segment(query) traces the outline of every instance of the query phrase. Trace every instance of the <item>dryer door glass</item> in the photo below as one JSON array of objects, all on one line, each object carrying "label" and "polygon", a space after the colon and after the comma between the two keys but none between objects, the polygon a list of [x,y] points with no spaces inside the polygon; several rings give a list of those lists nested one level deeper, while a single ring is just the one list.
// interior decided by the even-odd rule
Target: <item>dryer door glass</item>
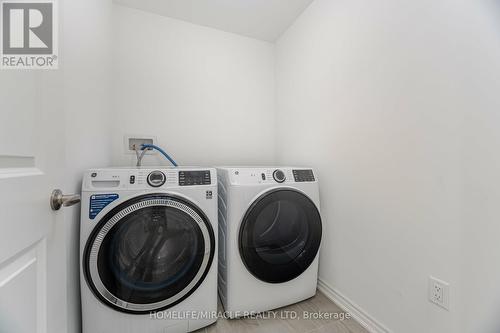
[{"label": "dryer door glass", "polygon": [[242,222],[239,237],[240,254],[245,265],[252,274],[261,280],[272,283],[280,283],[292,280],[304,272],[314,260],[318,252],[321,240],[322,228],[320,214],[314,203],[307,196],[297,191],[280,189],[269,192],[257,199],[247,212]]},{"label": "dryer door glass", "polygon": [[128,312],[143,313],[171,307],[184,299],[197,288],[210,268],[215,246],[212,228],[202,213],[192,204],[174,197],[158,196],[147,196],[127,202],[105,216],[89,241],[87,248],[87,277],[97,296],[107,304]]}]

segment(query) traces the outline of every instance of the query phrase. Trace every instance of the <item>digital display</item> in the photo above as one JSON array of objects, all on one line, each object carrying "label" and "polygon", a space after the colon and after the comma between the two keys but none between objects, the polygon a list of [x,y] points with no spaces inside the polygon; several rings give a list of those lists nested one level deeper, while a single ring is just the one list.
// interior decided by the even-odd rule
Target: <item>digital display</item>
[{"label": "digital display", "polygon": [[211,179],[210,172],[211,171],[208,170],[204,171],[180,171],[179,174],[179,185],[181,186],[204,185],[210,185],[211,183]]},{"label": "digital display", "polygon": [[293,174],[295,182],[311,182],[315,181],[315,178],[312,170],[293,170]]}]

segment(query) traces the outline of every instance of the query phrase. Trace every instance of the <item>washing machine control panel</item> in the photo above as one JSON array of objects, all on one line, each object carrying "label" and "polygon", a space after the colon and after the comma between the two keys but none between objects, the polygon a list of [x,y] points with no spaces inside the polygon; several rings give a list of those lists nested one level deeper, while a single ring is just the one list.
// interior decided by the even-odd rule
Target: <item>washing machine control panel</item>
[{"label": "washing machine control panel", "polygon": [[187,186],[214,186],[217,184],[216,177],[217,174],[215,168],[182,167],[177,168],[129,168],[131,169],[119,168],[99,169],[89,170],[84,176],[82,187],[83,191],[115,191],[123,189],[148,190],[154,189],[182,187]]}]

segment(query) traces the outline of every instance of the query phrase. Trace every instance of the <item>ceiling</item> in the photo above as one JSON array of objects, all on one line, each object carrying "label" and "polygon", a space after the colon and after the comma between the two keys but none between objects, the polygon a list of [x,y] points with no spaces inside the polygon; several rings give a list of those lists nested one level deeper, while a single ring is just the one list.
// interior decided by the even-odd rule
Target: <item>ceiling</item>
[{"label": "ceiling", "polygon": [[129,7],[138,9],[165,16],[246,36],[267,41],[274,42],[294,21],[307,7],[314,0],[114,0],[115,3]]}]

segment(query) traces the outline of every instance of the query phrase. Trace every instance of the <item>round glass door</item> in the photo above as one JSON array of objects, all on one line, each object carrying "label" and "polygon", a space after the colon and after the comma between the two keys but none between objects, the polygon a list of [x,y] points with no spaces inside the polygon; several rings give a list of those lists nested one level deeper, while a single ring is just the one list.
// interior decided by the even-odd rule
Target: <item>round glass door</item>
[{"label": "round glass door", "polygon": [[163,195],[146,195],[125,202],[106,215],[95,229],[88,241],[85,252],[84,267],[88,283],[96,296],[106,304],[122,311],[134,313],[144,313],[166,309],[178,303],[190,295],[201,283],[208,272],[213,259],[215,245],[213,229],[204,214],[193,204],[175,197]]},{"label": "round glass door", "polygon": [[263,281],[271,283],[282,283],[292,280],[304,272],[314,260],[319,250],[322,232],[321,217],[315,204],[306,196],[298,191],[286,189],[278,189],[265,194],[255,201],[249,209],[244,217],[240,228],[239,239],[240,255],[246,267],[254,276]]}]

